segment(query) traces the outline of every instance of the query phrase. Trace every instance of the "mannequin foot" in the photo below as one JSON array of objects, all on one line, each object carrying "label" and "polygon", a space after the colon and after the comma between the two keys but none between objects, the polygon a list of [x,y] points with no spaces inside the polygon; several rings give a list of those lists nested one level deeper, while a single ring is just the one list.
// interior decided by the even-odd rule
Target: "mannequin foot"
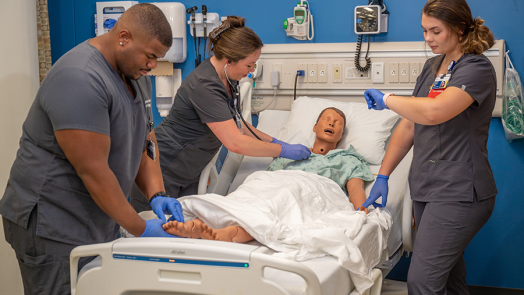
[{"label": "mannequin foot", "polygon": [[167,233],[181,237],[194,238],[200,238],[200,234],[202,230],[202,226],[204,223],[199,219],[193,219],[195,220],[188,221],[184,223],[179,222],[175,220],[176,221],[171,221],[163,225],[163,228]]},{"label": "mannequin foot", "polygon": [[208,226],[205,224],[202,225],[202,230],[201,237],[202,239],[217,240],[222,241],[233,242],[234,241],[234,237],[237,235],[238,231],[238,227],[236,226],[229,226],[225,228],[221,229],[213,229]]}]

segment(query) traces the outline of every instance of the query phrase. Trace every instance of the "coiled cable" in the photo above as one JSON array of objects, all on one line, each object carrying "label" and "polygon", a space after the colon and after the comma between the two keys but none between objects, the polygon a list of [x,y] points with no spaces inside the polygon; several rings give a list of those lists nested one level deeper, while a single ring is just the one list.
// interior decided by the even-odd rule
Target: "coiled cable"
[{"label": "coiled cable", "polygon": [[368,57],[370,45],[370,39],[368,35],[367,37],[368,43],[366,55],[365,57],[366,63],[365,67],[361,67],[360,64],[361,47],[362,45],[363,34],[359,34],[358,41],[356,46],[355,63],[355,68],[360,72],[365,72],[369,70],[371,66],[371,61]]}]

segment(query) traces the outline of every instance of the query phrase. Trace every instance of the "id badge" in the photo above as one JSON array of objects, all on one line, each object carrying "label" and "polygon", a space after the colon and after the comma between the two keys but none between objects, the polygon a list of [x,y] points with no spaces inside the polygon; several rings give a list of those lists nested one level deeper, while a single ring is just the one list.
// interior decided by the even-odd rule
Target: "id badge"
[{"label": "id badge", "polygon": [[451,78],[451,74],[440,74],[442,75],[438,75],[433,84],[431,88],[432,89],[445,89],[450,78]]},{"label": "id badge", "polygon": [[155,143],[148,139],[146,143],[146,152],[149,157],[154,161],[155,161],[156,156]]},{"label": "id badge", "polygon": [[235,119],[237,126],[241,133],[243,132],[243,127],[241,119],[239,114],[238,113],[235,115]]},{"label": "id badge", "polygon": [[446,89],[447,85],[448,82],[451,77],[451,74],[440,74],[442,75],[438,75],[433,84],[428,95],[428,97],[434,98],[441,94]]}]

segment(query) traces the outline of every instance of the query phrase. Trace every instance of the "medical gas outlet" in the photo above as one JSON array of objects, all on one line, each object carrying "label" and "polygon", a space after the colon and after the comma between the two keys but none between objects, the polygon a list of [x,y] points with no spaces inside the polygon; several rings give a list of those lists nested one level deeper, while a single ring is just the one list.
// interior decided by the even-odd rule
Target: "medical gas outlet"
[{"label": "medical gas outlet", "polygon": [[306,0],[301,0],[294,9],[293,17],[289,18],[284,21],[284,27],[287,36],[291,36],[298,40],[312,40],[314,37],[313,16],[311,13],[309,6],[309,2]]}]

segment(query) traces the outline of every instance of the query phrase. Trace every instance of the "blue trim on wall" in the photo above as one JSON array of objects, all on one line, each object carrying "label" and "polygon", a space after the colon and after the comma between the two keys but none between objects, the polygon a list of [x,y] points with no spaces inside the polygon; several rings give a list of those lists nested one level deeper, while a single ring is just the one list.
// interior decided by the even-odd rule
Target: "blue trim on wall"
[{"label": "blue trim on wall", "polygon": [[[500,119],[494,118],[491,123],[488,145],[489,157],[499,192],[492,217],[467,248],[465,255],[468,270],[467,281],[472,285],[523,289],[524,257],[520,252],[524,249],[524,236],[522,232],[524,217],[521,213],[524,208],[524,175],[524,142],[509,144],[505,139]],[[266,0],[261,2],[233,0],[222,0],[207,2],[189,0],[181,2],[187,7],[207,5],[209,12],[216,12],[220,15],[239,15],[247,18],[247,25],[257,32],[264,43],[325,43],[356,42],[357,37],[352,28],[354,6],[367,4],[367,1],[310,0],[315,26],[315,41],[302,42],[286,36],[282,26],[284,19],[291,17],[296,0]],[[94,16],[96,9],[96,0],[48,0],[51,31],[52,55],[53,62],[76,45],[94,36]],[[524,2],[515,0],[505,1],[496,6],[492,0],[470,0],[469,4],[474,16],[481,16],[497,38],[506,40],[506,47],[511,51],[510,55],[517,70],[524,79],[524,39],[517,29],[524,28]],[[388,33],[372,37],[372,42],[423,41],[423,34],[420,24],[421,10],[426,1],[422,0],[408,1],[383,0],[390,12]],[[183,79],[194,69],[194,50],[191,45],[192,39],[188,29],[188,52],[186,62],[174,66],[182,69]],[[154,121],[158,124],[161,120],[155,107]],[[155,0],[159,3],[169,1]],[[403,269],[401,275],[406,275]],[[405,261],[401,266],[406,267]]]}]

